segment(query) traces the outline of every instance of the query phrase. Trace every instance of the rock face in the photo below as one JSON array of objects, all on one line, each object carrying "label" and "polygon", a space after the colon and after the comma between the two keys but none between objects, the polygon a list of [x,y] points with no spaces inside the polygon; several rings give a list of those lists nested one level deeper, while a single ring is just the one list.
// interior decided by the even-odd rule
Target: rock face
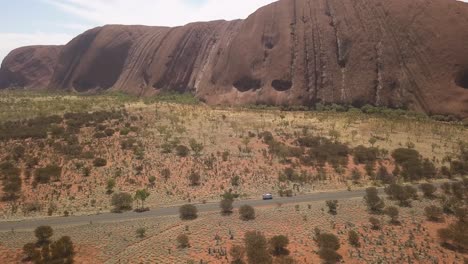
[{"label": "rock face", "polygon": [[62,46],[31,46],[17,49],[11,52],[4,60],[0,69],[0,89],[9,88],[19,88],[42,89],[48,87],[52,75],[62,48]]},{"label": "rock face", "polygon": [[182,27],[106,26],[87,31],[63,47],[29,47],[13,51],[4,61],[0,74],[0,87],[24,86],[28,88],[45,87],[51,89],[64,89],[85,92],[99,90],[118,90],[144,96],[167,90],[193,93],[210,104],[244,104],[313,105],[319,102],[358,105],[369,104],[392,107],[404,107],[433,114],[452,114],[468,118],[468,4],[451,0],[282,0],[260,9],[245,20],[193,23]]}]

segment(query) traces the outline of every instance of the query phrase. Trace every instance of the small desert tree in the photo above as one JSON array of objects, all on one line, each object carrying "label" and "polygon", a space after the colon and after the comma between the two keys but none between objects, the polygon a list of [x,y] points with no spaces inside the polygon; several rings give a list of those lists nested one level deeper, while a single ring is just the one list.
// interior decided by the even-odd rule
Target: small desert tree
[{"label": "small desert tree", "polygon": [[330,214],[335,215],[337,214],[338,201],[336,200],[327,200],[326,202],[327,208],[328,206],[329,212]]},{"label": "small desert tree", "polygon": [[380,220],[374,217],[370,217],[369,220],[369,221],[371,224],[372,225],[372,229],[376,230],[380,230],[381,228],[381,224]]},{"label": "small desert tree", "polygon": [[188,179],[189,177],[190,185],[193,186],[199,186],[200,184],[200,178],[201,180],[200,174],[194,171],[192,171],[189,176]]},{"label": "small desert tree", "polygon": [[183,145],[180,145],[176,147],[176,152],[179,157],[186,157],[188,156],[190,151],[189,148]]},{"label": "small desert tree", "polygon": [[75,254],[74,247],[71,238],[67,236],[63,236],[58,240],[54,242],[50,245],[50,252],[51,256],[50,259],[51,259],[50,263],[73,263],[73,258]]},{"label": "small desert tree", "polygon": [[458,221],[454,223],[452,223],[446,228],[445,228],[438,230],[438,234],[441,239],[446,244],[450,242],[453,245],[458,249],[462,251],[467,249],[468,247],[468,222],[466,221]]},{"label": "small desert tree", "polygon": [[230,250],[229,252],[232,258],[232,260],[231,264],[244,264],[244,261],[243,261],[245,254],[245,248],[239,245],[234,245]]},{"label": "small desert tree", "polygon": [[115,188],[116,183],[115,179],[111,178],[109,179],[108,179],[106,187],[107,191],[107,194],[112,194],[113,192],[114,186]]},{"label": "small desert tree", "polygon": [[364,201],[365,200],[369,210],[373,213],[381,213],[383,209],[385,206],[383,199],[378,196],[378,192],[376,188],[375,187],[371,187],[366,189],[366,193],[364,197]]},{"label": "small desert tree", "polygon": [[288,244],[289,245],[289,238],[283,235],[278,235],[273,237],[269,240],[269,244],[271,249],[272,254],[276,256],[285,255],[289,255],[289,251],[287,248]]},{"label": "small desert tree", "polygon": [[340,247],[340,243],[338,238],[336,235],[329,233],[320,233],[317,240],[319,248],[319,256],[327,263],[335,263],[339,261],[342,257],[337,252],[337,251]]},{"label": "small desert tree", "polygon": [[320,233],[320,235],[318,237],[318,246],[321,248],[329,248],[334,250],[338,250],[340,247],[340,245],[338,237],[336,235],[329,233]]},{"label": "small desert tree", "polygon": [[429,221],[437,222],[441,221],[443,216],[443,212],[442,208],[439,207],[434,205],[429,206],[425,207],[425,215]]},{"label": "small desert tree", "polygon": [[96,158],[95,160],[94,158],[93,165],[96,167],[105,167],[107,164],[107,160],[102,158]]},{"label": "small desert tree", "polygon": [[356,231],[352,230],[348,232],[348,238],[350,245],[352,245],[354,247],[360,247],[359,235]]},{"label": "small desert tree", "polygon": [[193,220],[197,218],[198,216],[198,210],[195,205],[187,204],[182,206],[179,209],[180,218],[183,220]]},{"label": "small desert tree", "polygon": [[142,227],[140,229],[139,227],[136,231],[137,236],[140,238],[141,238],[145,237],[146,229]]},{"label": "small desert tree", "polygon": [[352,170],[352,179],[354,183],[359,183],[360,179],[361,181],[362,176],[359,170],[355,168],[355,169]]},{"label": "small desert tree", "polygon": [[239,210],[240,218],[245,221],[254,220],[256,216],[255,215],[255,211],[253,207],[249,205],[244,205],[239,208]]},{"label": "small desert tree", "polygon": [[136,201],[140,201],[141,205],[140,209],[144,209],[144,203],[146,199],[150,196],[150,194],[147,190],[143,189],[141,190],[137,190],[135,194],[134,198]]},{"label": "small desert tree", "polygon": [[50,226],[41,226],[35,229],[35,234],[38,239],[38,243],[28,243],[23,246],[23,251],[26,256],[25,260],[34,263],[73,263],[73,258],[75,254],[74,247],[70,237],[66,236],[61,237],[58,241],[51,241],[50,238],[54,232]]},{"label": "small desert tree", "polygon": [[267,249],[267,241],[265,237],[261,232],[255,231],[250,231],[245,233],[244,239],[248,261],[251,264],[271,264],[272,259]]},{"label": "small desert tree", "polygon": [[156,178],[155,176],[151,176],[148,178],[149,184],[151,187],[155,187]]},{"label": "small desert tree", "polygon": [[133,200],[131,195],[127,193],[123,192],[121,193],[117,193],[112,196],[111,203],[113,207],[114,207],[113,212],[119,213],[123,211],[127,211],[132,210],[132,206]]},{"label": "small desert tree", "polygon": [[426,198],[432,199],[436,196],[433,194],[437,191],[437,187],[436,187],[433,185],[428,183],[424,183],[420,185],[420,188]]},{"label": "small desert tree", "polygon": [[186,234],[180,234],[177,238],[178,247],[184,249],[184,248],[188,248],[190,247],[189,238]]},{"label": "small desert tree", "polygon": [[399,223],[398,216],[399,218],[399,212],[398,208],[393,206],[390,206],[385,208],[384,213],[391,218],[391,220],[390,222],[394,224]]},{"label": "small desert tree", "polygon": [[53,233],[53,229],[49,226],[40,226],[36,228],[34,232],[37,239],[37,244],[40,245],[46,244],[50,243],[50,238],[52,237]]},{"label": "small desert tree", "polygon": [[200,153],[203,151],[204,147],[202,143],[196,143],[198,142],[194,139],[191,139],[190,142],[190,146],[192,150],[195,154],[195,156],[200,156]]},{"label": "small desert tree", "polygon": [[161,175],[164,179],[166,181],[170,178],[171,174],[171,172],[169,168],[166,168],[161,171]]},{"label": "small desert tree", "polygon": [[227,215],[232,213],[233,209],[233,200],[229,199],[223,199],[220,203],[221,212],[223,215]]}]

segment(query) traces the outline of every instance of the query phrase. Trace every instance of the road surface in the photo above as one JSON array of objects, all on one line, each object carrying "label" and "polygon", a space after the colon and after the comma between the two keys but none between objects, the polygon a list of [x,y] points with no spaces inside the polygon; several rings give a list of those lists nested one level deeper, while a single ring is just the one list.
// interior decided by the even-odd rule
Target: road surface
[{"label": "road surface", "polygon": [[[31,219],[27,219],[20,221],[0,221],[0,232],[11,231],[25,231],[34,230],[37,226],[46,225],[53,227],[70,226],[78,226],[99,223],[111,223],[128,221],[177,215],[179,214],[179,206],[175,207],[154,208],[147,212],[142,213],[128,212],[119,214],[113,213],[105,213],[89,215],[62,217],[52,217]],[[234,202],[234,208],[238,208],[243,205],[247,204],[256,207],[280,204],[290,204],[312,202],[331,200],[343,200],[357,198],[363,198],[365,194],[365,189],[359,189],[353,191],[341,190],[325,192],[321,192],[291,197],[276,197],[272,200],[243,200]],[[220,211],[219,203],[207,203],[205,204],[196,204],[199,213]],[[439,188],[445,180],[431,183]],[[378,188],[379,193],[383,195],[383,188]],[[419,184],[411,185],[418,189]]]},{"label": "road surface", "polygon": [[[37,226],[48,225],[52,227],[69,226],[76,226],[101,223],[110,223],[166,216],[179,215],[179,207],[168,207],[166,208],[155,208],[150,211],[142,213],[128,212],[119,214],[111,213],[104,213],[93,215],[89,215],[62,217],[50,217],[37,219],[27,219],[20,221],[8,221],[0,222],[0,232],[11,231],[25,231],[34,230]],[[343,200],[355,198],[361,198],[365,195],[365,190],[357,190],[355,191],[341,191],[325,192],[296,196],[288,198],[284,197],[276,197],[272,200],[262,201],[264,200],[243,200],[234,202],[234,209],[246,204],[255,207],[273,205],[280,203],[283,204],[288,204],[323,201],[330,200]],[[220,211],[219,203],[208,203],[206,204],[196,204],[199,213],[211,212],[216,211]]]}]

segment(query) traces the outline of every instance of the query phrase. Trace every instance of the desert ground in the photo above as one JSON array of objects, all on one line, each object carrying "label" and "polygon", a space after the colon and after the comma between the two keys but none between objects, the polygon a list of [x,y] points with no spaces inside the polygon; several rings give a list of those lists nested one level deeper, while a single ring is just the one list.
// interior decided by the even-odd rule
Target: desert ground
[{"label": "desert ground", "polygon": [[[416,113],[385,109],[352,109],[345,111],[335,106],[323,111],[309,111],[302,109],[290,111],[266,107],[209,107],[188,96],[167,95],[156,99],[141,99],[119,94],[109,94],[97,96],[55,95],[25,92],[3,92],[0,101],[1,138],[0,142],[2,167],[17,172],[21,189],[3,189],[0,193],[4,198],[0,203],[2,221],[17,221],[39,217],[83,215],[112,211],[111,201],[114,194],[146,190],[149,195],[143,202],[134,201],[133,207],[157,208],[220,201],[225,193],[233,195],[237,201],[254,198],[259,199],[263,193],[290,196],[297,196],[322,191],[362,189],[391,183],[430,182],[449,179],[460,183],[464,176],[456,165],[463,162],[464,147],[468,138],[468,130],[460,122],[441,122]],[[242,244],[245,231],[261,231],[268,238],[277,235],[288,236],[290,256],[298,263],[320,263],[315,228],[338,235],[341,245],[338,252],[346,263],[463,263],[466,252],[443,247],[437,231],[456,221],[456,216],[448,214],[436,222],[426,221],[425,206],[439,203],[446,194],[439,188],[436,199],[426,199],[420,195],[410,206],[400,207],[400,224],[391,223],[385,214],[377,214],[383,226],[380,230],[371,230],[369,220],[370,214],[363,199],[339,200],[337,214],[330,214],[324,201],[316,202],[256,207],[256,219],[249,221],[240,220],[237,210],[227,217],[217,212],[201,213],[194,221],[183,221],[176,215],[124,222],[54,227],[54,237],[70,236],[75,244],[75,263],[231,263],[230,247]],[[0,234],[1,263],[16,263],[24,259],[23,245],[34,240],[33,230],[11,230]],[[422,168],[414,179],[406,163],[399,163],[396,153],[398,149],[416,153],[417,164]],[[358,231],[361,247],[353,247],[348,242],[349,230]],[[188,234],[190,247],[183,249],[178,248],[176,237],[181,234]],[[137,228],[145,228],[142,238],[136,235]],[[461,201],[466,209],[466,187]],[[397,202],[384,197],[387,206]],[[4,176],[4,187],[9,177]]]},{"label": "desert ground", "polygon": [[[226,217],[217,212],[201,214],[195,221],[182,221],[176,216],[109,224],[93,224],[77,227],[63,227],[55,229],[55,236],[66,235],[71,236],[77,248],[77,255],[75,259],[77,263],[230,263],[229,250],[232,245],[242,244],[244,231],[257,230],[262,232],[268,237],[281,234],[290,237],[289,251],[298,263],[320,263],[320,259],[316,253],[318,248],[314,239],[315,228],[334,233],[339,237],[342,245],[339,251],[345,263],[462,263],[465,255],[448,250],[441,246],[435,231],[453,219],[447,218],[445,222],[435,223],[426,220],[422,208],[432,202],[428,201],[415,202],[412,208],[404,208],[400,213],[400,225],[389,224],[389,218],[381,215],[383,226],[381,230],[372,230],[368,221],[369,215],[366,211],[362,199],[339,201],[338,215],[329,215],[324,202],[304,203],[293,205],[278,205],[258,208],[255,221],[241,221],[236,213]],[[34,240],[33,231],[13,232],[0,233],[2,263],[15,263],[20,261],[22,257],[21,250],[18,246]],[[349,245],[347,236],[348,230],[355,230],[360,234],[361,245],[358,249]],[[178,248],[176,240],[177,236],[182,233],[188,235],[191,247],[187,249]],[[147,230],[144,238],[138,237],[135,232],[140,226]]]}]

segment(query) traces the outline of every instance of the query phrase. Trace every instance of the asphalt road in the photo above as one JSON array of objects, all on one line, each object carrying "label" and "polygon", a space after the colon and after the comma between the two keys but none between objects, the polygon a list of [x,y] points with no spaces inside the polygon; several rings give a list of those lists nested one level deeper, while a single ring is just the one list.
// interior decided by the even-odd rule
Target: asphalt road
[{"label": "asphalt road", "polygon": [[[54,217],[27,219],[20,221],[0,221],[0,232],[11,231],[28,231],[33,230],[37,227],[43,225],[48,225],[52,227],[71,226],[79,226],[100,223],[113,223],[152,218],[177,215],[179,214],[179,206],[173,207],[153,208],[149,211],[144,213],[128,212],[119,214],[111,213],[104,213],[91,215],[87,215],[63,217]],[[319,192],[310,194],[291,197],[276,197],[272,200],[243,200],[234,202],[234,208],[238,208],[243,205],[247,204],[256,207],[280,204],[289,204],[313,202],[331,200],[343,200],[357,198],[363,198],[365,194],[365,188],[351,191],[344,190],[324,192]],[[196,204],[199,213],[220,211],[219,203],[207,203],[205,204]],[[444,181],[440,181],[431,183],[439,188]],[[379,194],[383,195],[383,188],[378,188]],[[419,184],[411,185],[418,189]]]},{"label": "asphalt road", "polygon": [[[0,222],[0,232],[11,231],[25,231],[34,230],[37,226],[48,225],[52,227],[69,226],[76,226],[100,223],[111,223],[166,216],[178,215],[179,207],[169,207],[165,208],[155,208],[143,213],[128,212],[120,214],[110,213],[105,213],[93,215],[89,215],[62,217],[50,217],[38,219],[28,219],[20,221],[10,221]],[[288,198],[282,197],[276,197],[272,200],[262,201],[264,200],[243,200],[234,202],[234,207],[237,208],[245,204],[256,207],[280,204],[289,204],[332,200],[343,200],[363,197],[366,190],[357,190],[355,191],[343,191],[323,192],[292,197]],[[208,203],[206,204],[196,204],[199,213],[219,211],[219,203]]]}]

